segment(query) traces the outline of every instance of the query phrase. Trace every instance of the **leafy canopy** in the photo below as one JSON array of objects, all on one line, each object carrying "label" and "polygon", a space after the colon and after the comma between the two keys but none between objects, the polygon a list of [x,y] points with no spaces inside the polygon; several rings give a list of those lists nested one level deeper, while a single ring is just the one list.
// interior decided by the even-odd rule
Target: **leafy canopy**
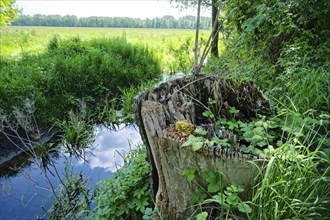
[{"label": "leafy canopy", "polygon": [[19,12],[18,8],[14,6],[15,0],[1,0],[0,3],[0,27],[4,27],[5,26],[17,18],[17,13]]}]

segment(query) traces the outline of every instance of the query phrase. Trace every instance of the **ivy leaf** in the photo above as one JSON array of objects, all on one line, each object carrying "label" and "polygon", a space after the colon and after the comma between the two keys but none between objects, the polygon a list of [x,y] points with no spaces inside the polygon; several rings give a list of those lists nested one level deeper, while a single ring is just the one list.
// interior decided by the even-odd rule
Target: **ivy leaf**
[{"label": "ivy leaf", "polygon": [[240,150],[245,153],[250,153],[252,149],[251,148],[253,147],[250,146],[248,147],[244,145],[240,147]]},{"label": "ivy leaf", "polygon": [[257,127],[253,129],[253,132],[257,135],[263,135],[264,134],[264,130],[263,127]]},{"label": "ivy leaf", "polygon": [[208,171],[204,173],[202,173],[202,177],[205,179],[208,184],[208,191],[209,193],[213,193],[219,191],[220,189],[220,179],[219,174],[216,173],[212,171]]},{"label": "ivy leaf", "polygon": [[232,122],[234,121],[229,121],[228,124],[229,127],[227,127],[231,130],[235,130],[233,129],[238,128],[238,123],[236,121]]}]

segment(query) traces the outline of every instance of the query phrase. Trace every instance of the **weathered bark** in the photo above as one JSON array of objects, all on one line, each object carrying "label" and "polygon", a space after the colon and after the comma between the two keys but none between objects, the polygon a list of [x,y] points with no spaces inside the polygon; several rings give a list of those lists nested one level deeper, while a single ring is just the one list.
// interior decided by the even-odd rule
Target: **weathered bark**
[{"label": "weathered bark", "polygon": [[219,12],[218,4],[217,6],[219,0],[212,0],[212,24],[215,31],[212,32],[212,40],[213,38],[211,45],[211,55],[218,57],[219,55],[218,49],[219,33],[218,28],[219,30],[219,24],[218,20]]},{"label": "weathered bark", "polygon": [[182,171],[186,169],[194,169],[197,167],[202,171],[210,170],[220,172],[232,183],[243,185],[248,190],[256,171],[250,164],[245,162],[250,159],[250,155],[245,155],[238,152],[230,152],[220,147],[205,147],[195,153],[189,148],[182,148],[181,145],[187,138],[179,132],[176,132],[173,126],[177,120],[186,120],[196,126],[209,123],[207,119],[202,114],[209,99],[216,99],[219,103],[217,111],[221,118],[230,118],[229,110],[232,106],[240,110],[238,117],[244,120],[255,116],[258,110],[259,111],[270,106],[254,83],[247,81],[237,84],[231,80],[225,80],[210,76],[200,75],[202,76],[190,76],[163,83],[153,89],[145,91],[137,96],[135,101],[136,107],[136,119],[143,141],[147,147],[148,157],[151,167],[151,185],[156,204],[161,213],[163,219],[186,219],[192,214],[193,210],[192,204],[190,199],[192,193],[196,192],[198,186],[193,183],[189,183],[183,175],[182,177]]}]

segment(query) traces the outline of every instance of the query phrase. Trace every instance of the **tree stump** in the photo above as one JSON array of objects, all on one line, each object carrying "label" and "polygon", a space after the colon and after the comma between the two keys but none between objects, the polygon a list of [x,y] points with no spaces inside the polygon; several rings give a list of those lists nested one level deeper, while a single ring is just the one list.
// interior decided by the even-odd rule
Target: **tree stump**
[{"label": "tree stump", "polygon": [[186,136],[175,130],[174,125],[178,120],[185,120],[196,126],[210,126],[208,119],[202,114],[207,108],[209,100],[216,100],[217,106],[214,110],[219,118],[229,118],[231,115],[229,111],[232,106],[240,110],[237,117],[243,120],[255,117],[258,112],[269,107],[269,103],[255,84],[250,81],[244,81],[238,84],[229,79],[222,79],[212,76],[201,75],[197,76],[189,76],[162,83],[157,87],[140,93],[135,99],[135,116],[142,139],[147,148],[148,160],[151,166],[151,176],[150,181],[155,203],[160,212],[163,219],[187,219],[193,212],[191,200],[191,194],[197,191],[197,185],[189,182],[182,174],[182,170],[198,168],[202,171],[212,171],[221,172],[229,182],[242,185],[248,190],[256,173],[255,167],[245,161],[252,159],[250,155],[243,154],[238,151],[231,152],[218,146],[210,147],[205,147],[195,152],[190,148],[181,147],[182,143],[186,141]]}]

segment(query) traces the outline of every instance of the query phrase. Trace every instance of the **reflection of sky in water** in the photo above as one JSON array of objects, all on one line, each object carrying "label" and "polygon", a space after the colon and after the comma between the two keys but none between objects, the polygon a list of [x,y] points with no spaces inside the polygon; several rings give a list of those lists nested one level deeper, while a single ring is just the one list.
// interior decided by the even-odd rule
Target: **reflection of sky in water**
[{"label": "reflection of sky in water", "polygon": [[[51,201],[52,197],[50,191],[48,183],[37,165],[31,163],[31,167],[25,167],[17,176],[8,178],[0,178],[0,219],[36,219],[36,215],[41,216],[45,214],[41,208],[43,205],[47,211],[51,206]],[[90,152],[86,154],[86,159],[89,163],[72,159],[71,163],[73,168],[73,173],[77,174],[82,171],[83,176],[90,178],[90,186],[94,186],[97,181],[101,180],[108,179],[116,169],[116,164],[119,168],[123,161],[118,152],[127,152],[138,144],[142,143],[141,139],[136,127],[130,126],[131,127],[119,126],[118,131],[111,131],[103,127],[96,128],[95,142]],[[66,159],[63,156],[55,159],[56,167],[60,174],[64,174],[65,165]],[[55,186],[59,186],[59,180],[51,175],[49,175],[51,181]]]},{"label": "reflection of sky in water", "polygon": [[[126,127],[121,124],[116,132],[109,132],[105,127],[97,128],[96,133],[94,145],[95,147],[92,149],[90,154],[86,155],[86,159],[90,168],[93,169],[98,167],[112,172],[116,171],[117,168],[124,164],[120,154],[124,153],[128,153],[129,149],[136,146],[141,143],[141,137],[134,126]],[[79,164],[83,164],[83,160],[77,163]]]}]

